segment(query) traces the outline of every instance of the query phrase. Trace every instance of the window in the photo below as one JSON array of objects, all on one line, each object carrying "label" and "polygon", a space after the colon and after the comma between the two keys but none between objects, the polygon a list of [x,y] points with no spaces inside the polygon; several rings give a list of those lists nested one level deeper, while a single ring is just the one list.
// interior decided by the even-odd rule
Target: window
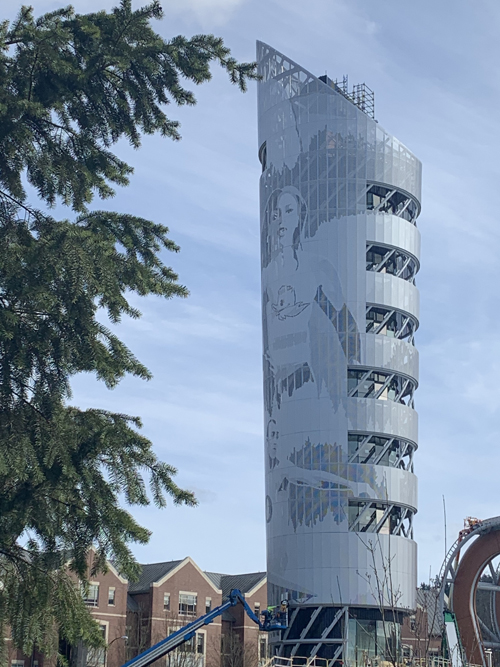
[{"label": "window", "polygon": [[164,611],[170,611],[170,593],[164,593],[163,603],[163,607]]},{"label": "window", "polygon": [[[339,340],[346,356],[349,362],[358,359],[360,347],[359,333],[356,322],[345,304],[338,311],[323,290],[321,284],[317,289],[314,300],[332,324],[339,335]],[[305,366],[309,367],[306,362]],[[298,389],[300,385],[296,385]]]},{"label": "window", "polygon": [[96,607],[98,606],[99,594],[99,583],[90,583],[86,589],[82,584],[82,596],[84,601],[87,606]]},{"label": "window", "polygon": [[200,655],[204,655],[205,651],[205,633],[200,632],[179,646],[176,650],[180,653],[196,653]]},{"label": "window", "polygon": [[396,310],[375,306],[369,306],[366,313],[366,333],[378,334],[403,340],[407,339],[410,344],[414,343],[413,338],[418,324],[408,315]]},{"label": "window", "polygon": [[256,602],[254,606],[254,612],[257,617],[261,616],[260,615],[260,603],[258,602]]},{"label": "window", "polygon": [[114,587],[110,587],[108,590],[108,605],[111,606],[115,606],[115,589]]},{"label": "window", "polygon": [[[106,660],[106,648],[92,648],[88,650],[86,663],[87,667],[104,667]],[[101,624],[99,626],[103,638],[107,642],[107,625]]]},{"label": "window", "polygon": [[11,663],[11,667],[24,667],[24,661],[22,660],[12,660]]},{"label": "window", "polygon": [[205,606],[205,613],[209,613],[211,611],[212,607],[212,601],[210,597],[206,597]]},{"label": "window", "polygon": [[413,455],[415,447],[412,443],[395,438],[348,432],[348,462],[351,463],[381,465],[392,467],[396,467],[413,472]]},{"label": "window", "polygon": [[366,532],[384,534],[399,535],[413,539],[413,529],[412,525],[413,517],[413,511],[408,508],[388,503],[378,503],[354,500],[349,500],[348,512],[349,526],[349,530],[356,532]]},{"label": "window", "polygon": [[[195,649],[196,641],[196,636],[193,636],[188,640],[181,644],[176,650],[180,653],[194,653]],[[175,630],[171,633],[175,632]]]},{"label": "window", "polygon": [[197,593],[185,593],[179,592],[179,615],[189,615],[194,616],[196,615],[197,597]]},{"label": "window", "polygon": [[348,396],[358,398],[372,398],[382,400],[388,400],[403,404],[413,408],[413,395],[416,388],[415,381],[398,374],[385,371],[379,371],[356,368],[348,368]]},{"label": "window", "polygon": [[390,274],[410,282],[414,285],[414,279],[419,267],[415,258],[408,254],[396,248],[368,243],[366,253],[366,270],[371,271]]},{"label": "window", "polygon": [[367,210],[372,210],[382,213],[388,213],[402,218],[416,225],[416,219],[419,213],[418,206],[415,200],[414,200],[406,194],[397,190],[377,185],[371,185],[366,196],[366,204]]},{"label": "window", "polygon": [[259,639],[259,658],[261,661],[266,659],[267,657],[267,640],[266,636],[261,635]]}]

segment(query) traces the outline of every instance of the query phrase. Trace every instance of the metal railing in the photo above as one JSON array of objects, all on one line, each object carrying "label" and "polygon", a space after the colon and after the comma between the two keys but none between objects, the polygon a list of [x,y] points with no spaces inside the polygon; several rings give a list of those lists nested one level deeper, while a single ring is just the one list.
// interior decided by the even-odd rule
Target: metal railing
[{"label": "metal railing", "polygon": [[328,667],[329,661],[328,659],[319,657],[307,658],[296,656],[290,657],[274,656],[263,663],[260,667]]},{"label": "metal railing", "polygon": [[[430,656],[422,658],[413,658],[404,662],[411,667],[452,667],[452,661],[441,657],[435,656]],[[467,667],[482,667],[471,663],[467,663]]]},{"label": "metal railing", "polygon": [[[260,663],[260,667],[329,667],[330,659],[314,657],[310,658],[296,656],[290,657],[274,656]],[[438,656],[429,656],[421,658],[411,658],[403,659],[400,663],[396,663],[396,667],[452,667],[452,661]],[[395,667],[392,661],[380,659],[372,659],[366,664],[378,664],[378,667]],[[343,663],[344,667],[366,667],[358,661],[357,666],[355,662],[338,660],[337,662]],[[467,667],[483,667],[477,665],[469,664]]]}]

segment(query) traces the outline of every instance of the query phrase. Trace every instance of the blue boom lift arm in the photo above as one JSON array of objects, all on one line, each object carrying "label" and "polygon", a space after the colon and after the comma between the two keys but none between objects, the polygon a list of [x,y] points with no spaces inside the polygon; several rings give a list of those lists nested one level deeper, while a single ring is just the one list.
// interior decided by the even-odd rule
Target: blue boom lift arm
[{"label": "blue boom lift arm", "polygon": [[261,622],[246,601],[242,593],[237,589],[233,589],[230,593],[229,599],[221,605],[175,632],[126,663],[121,667],[146,667],[192,638],[197,630],[210,623],[216,618],[222,615],[225,611],[241,602],[248,616],[258,625],[260,630],[267,632],[286,629],[287,625],[287,616],[286,603],[278,612],[264,611],[262,615],[264,620]]}]

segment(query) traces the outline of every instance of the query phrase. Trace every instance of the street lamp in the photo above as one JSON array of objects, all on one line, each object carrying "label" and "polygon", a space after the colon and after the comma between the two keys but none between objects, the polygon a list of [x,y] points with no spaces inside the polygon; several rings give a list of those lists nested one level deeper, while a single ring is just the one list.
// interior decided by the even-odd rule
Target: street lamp
[{"label": "street lamp", "polygon": [[110,642],[107,646],[107,649],[116,641],[120,639],[127,640],[128,638],[128,636],[124,635],[120,637],[117,637]]}]

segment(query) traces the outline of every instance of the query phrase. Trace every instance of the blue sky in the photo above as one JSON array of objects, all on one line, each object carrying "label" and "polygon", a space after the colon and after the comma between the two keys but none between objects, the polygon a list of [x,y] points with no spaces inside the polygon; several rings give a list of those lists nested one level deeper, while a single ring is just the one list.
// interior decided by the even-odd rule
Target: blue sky
[{"label": "blue sky", "polygon": [[[375,92],[377,120],[423,160],[423,210],[418,222],[422,235],[422,267],[416,281],[421,293],[421,326],[415,341],[420,352],[421,381],[415,399],[420,421],[420,446],[415,460],[419,483],[419,510],[415,525],[419,551],[419,581],[438,572],[444,555],[443,494],[446,498],[449,547],[455,539],[465,516],[491,517],[500,514],[500,494],[498,490],[500,391],[499,227],[497,213],[500,88],[500,6],[493,0],[443,2],[382,0],[173,0],[164,2],[165,19],[155,27],[164,36],[210,32],[221,35],[239,60],[253,60],[256,38],[265,41],[318,76],[327,72],[333,79],[348,73],[351,84],[365,81]],[[139,152],[121,144],[116,150],[136,168],[129,188],[120,190],[108,206],[166,223],[182,252],[165,258],[192,292],[187,300],[136,299],[144,318],[122,322],[120,335],[155,375],[150,383],[128,378],[111,393],[88,376],[75,379],[73,403],[83,407],[95,406],[140,415],[160,457],[179,468],[178,483],[197,492],[199,508],[144,509],[133,513],[154,533],[149,544],[133,550],[142,563],[192,556],[203,569],[229,573],[265,569],[263,416],[262,411],[258,180],[255,83],[244,96],[216,70],[212,82],[196,89],[197,107],[169,110],[182,123],[183,141],[176,143],[157,137],[146,137]],[[110,0],[76,0],[73,4],[80,12],[112,7]],[[40,13],[67,4],[52,0],[34,0],[35,12]],[[13,18],[16,5],[2,1],[3,18]]]}]

